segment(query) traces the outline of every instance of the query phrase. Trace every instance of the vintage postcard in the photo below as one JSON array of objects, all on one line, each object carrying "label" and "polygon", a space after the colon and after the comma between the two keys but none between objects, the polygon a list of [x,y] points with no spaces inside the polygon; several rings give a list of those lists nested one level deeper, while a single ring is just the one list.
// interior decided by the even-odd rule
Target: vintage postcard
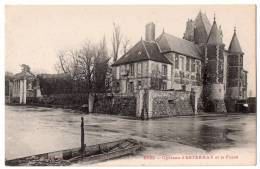
[{"label": "vintage postcard", "polygon": [[5,5],[5,166],[153,166],[222,165],[256,165],[256,5],[204,5],[65,5]]}]

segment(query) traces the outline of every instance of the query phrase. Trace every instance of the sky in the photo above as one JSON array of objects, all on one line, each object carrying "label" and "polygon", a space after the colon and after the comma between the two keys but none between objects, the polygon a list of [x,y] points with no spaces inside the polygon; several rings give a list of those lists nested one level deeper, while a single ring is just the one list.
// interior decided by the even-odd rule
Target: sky
[{"label": "sky", "polygon": [[113,29],[113,23],[119,24],[123,35],[128,37],[132,46],[142,38],[145,34],[145,24],[151,21],[155,23],[156,29],[156,38],[160,35],[163,29],[168,33],[182,38],[185,30],[187,19],[194,19],[200,10],[208,16],[210,23],[214,22],[213,21],[214,14],[215,12],[217,25],[221,25],[223,33],[223,40],[226,45],[227,50],[234,31],[234,26],[236,26],[237,34],[241,46],[244,53],[244,67],[248,72],[248,95],[256,96],[256,33],[255,26],[256,22],[254,5],[167,5],[161,6],[157,5],[149,6],[142,5],[136,6],[76,6],[15,6],[7,5],[5,14],[5,39],[5,70],[15,73],[20,72],[20,64],[28,64],[31,68],[33,72],[44,73],[56,73],[55,65],[58,61],[57,54],[60,50],[75,49],[80,48],[87,40],[97,43],[105,36],[107,41],[107,47],[111,50],[111,37]]}]

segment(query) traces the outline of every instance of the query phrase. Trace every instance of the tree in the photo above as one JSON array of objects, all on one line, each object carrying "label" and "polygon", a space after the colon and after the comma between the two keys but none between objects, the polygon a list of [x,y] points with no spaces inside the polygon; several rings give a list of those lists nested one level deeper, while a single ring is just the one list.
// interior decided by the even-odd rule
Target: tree
[{"label": "tree", "polygon": [[105,35],[100,43],[99,42],[98,49],[98,53],[96,58],[95,59],[94,73],[95,87],[95,92],[105,92],[108,88],[107,84],[107,80],[108,76],[107,76],[109,72],[109,65],[108,63],[110,58],[108,57],[108,53],[107,48]]},{"label": "tree", "polygon": [[116,62],[118,58],[119,50],[122,40],[122,36],[120,26],[114,23],[113,24],[113,29],[112,44],[112,50],[113,58],[113,62]]},{"label": "tree", "polygon": [[122,48],[123,54],[126,54],[130,47],[130,40],[125,36],[122,42]]},{"label": "tree", "polygon": [[106,89],[105,85],[106,83],[106,76],[108,68],[108,64],[109,58],[107,52],[105,36],[99,44],[93,44],[88,40],[80,49],[76,50],[72,50],[59,52],[58,56],[59,62],[56,66],[56,70],[62,70],[64,74],[69,74],[73,83],[73,93],[83,93],[104,92]]},{"label": "tree", "polygon": [[30,72],[30,66],[26,65],[27,64],[22,64],[21,67],[22,71],[25,72]]}]

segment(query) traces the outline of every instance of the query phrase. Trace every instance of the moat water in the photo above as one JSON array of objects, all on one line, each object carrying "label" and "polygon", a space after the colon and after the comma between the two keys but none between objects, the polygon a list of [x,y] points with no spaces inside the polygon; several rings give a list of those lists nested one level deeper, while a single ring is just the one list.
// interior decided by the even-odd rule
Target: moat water
[{"label": "moat water", "polygon": [[6,106],[5,110],[5,158],[10,159],[52,151],[78,147],[80,146],[80,117],[84,116],[85,126],[85,143],[89,145],[111,141],[130,137],[144,142],[144,145],[152,150],[162,150],[170,149],[177,143],[181,145],[188,146],[208,152],[219,149],[234,148],[238,148],[250,146],[255,146],[256,142],[256,114],[219,116],[195,117],[188,116],[184,117],[177,117],[167,118],[145,121],[134,120],[120,117],[101,114],[83,114],[78,111],[50,108],[23,106]]}]

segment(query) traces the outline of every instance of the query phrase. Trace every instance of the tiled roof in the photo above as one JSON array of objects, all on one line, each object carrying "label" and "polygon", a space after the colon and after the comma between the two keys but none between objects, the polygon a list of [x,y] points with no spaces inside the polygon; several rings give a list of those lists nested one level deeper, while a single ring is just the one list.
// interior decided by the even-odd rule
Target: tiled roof
[{"label": "tiled roof", "polygon": [[206,43],[209,35],[210,33],[211,25],[206,15],[207,14],[204,14],[200,11],[195,20],[195,35],[194,39],[195,37],[195,42],[200,43]]},{"label": "tiled roof", "polygon": [[151,41],[147,42],[149,41],[143,41],[143,43],[147,52],[149,56],[149,59],[155,61],[171,64],[171,62],[161,53],[158,45],[157,42]]},{"label": "tiled roof", "polygon": [[230,43],[229,50],[230,53],[243,53],[243,51],[242,50],[236,34],[236,32],[235,30],[232,38],[232,39]]},{"label": "tiled roof", "polygon": [[172,35],[166,33],[162,33],[157,39],[157,41],[160,47],[162,53],[163,52],[175,52],[183,55],[188,56],[199,59],[201,59],[200,52],[200,50],[198,46],[192,42],[186,40],[181,38],[176,37]]},{"label": "tiled roof", "polygon": [[206,15],[207,14],[204,14],[200,11],[195,20],[195,26],[197,27],[201,25],[204,26],[205,29],[208,35],[209,35],[211,27],[211,25]]},{"label": "tiled roof", "polygon": [[160,53],[160,51],[156,42],[150,42],[142,40],[141,40],[124,55],[115,62],[112,66],[116,66],[118,65],[130,63],[137,62],[145,60],[151,60],[166,63],[171,64],[171,63],[164,55]]},{"label": "tiled roof", "polygon": [[215,19],[212,26],[212,27],[210,31],[210,33],[208,39],[207,44],[215,45],[218,44],[222,44],[222,41],[220,32],[218,28]]}]

